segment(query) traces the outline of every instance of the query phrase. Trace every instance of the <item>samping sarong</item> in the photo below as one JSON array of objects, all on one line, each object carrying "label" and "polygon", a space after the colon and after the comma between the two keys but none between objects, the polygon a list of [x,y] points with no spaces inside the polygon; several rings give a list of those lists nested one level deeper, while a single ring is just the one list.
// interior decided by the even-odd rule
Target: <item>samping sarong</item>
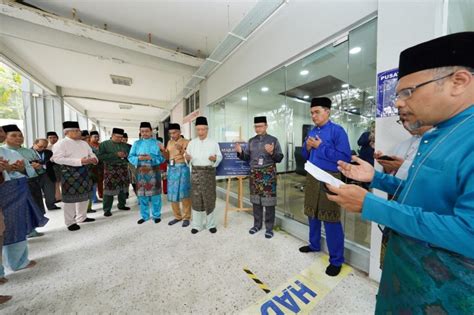
[{"label": "samping sarong", "polygon": [[168,185],[167,190],[167,195],[168,201],[173,202],[178,202],[186,198],[190,197],[191,184],[190,179],[190,172],[189,168],[186,164],[182,163],[183,164],[177,164],[173,166],[169,165],[168,167],[167,178]]},{"label": "samping sarong", "polygon": [[216,171],[214,167],[210,166],[192,166],[191,187],[192,204],[192,208],[197,211],[206,211],[208,215],[214,210],[216,202]]},{"label": "samping sarong", "polygon": [[90,198],[90,194],[92,190],[92,182],[89,177],[88,170],[86,166],[76,167],[61,165],[61,177],[62,199],[63,203],[73,203],[86,201]]},{"label": "samping sarong", "polygon": [[[304,207],[304,211],[305,215],[309,217],[316,218],[319,220],[329,222],[340,222],[341,210],[338,204],[329,200],[326,195],[320,182],[311,175],[307,173],[306,177],[305,194]],[[341,178],[340,173],[336,172],[327,172],[339,179]]]},{"label": "samping sarong", "polygon": [[23,178],[6,181],[0,185],[0,206],[3,210],[5,228],[3,245],[8,245],[20,242],[25,241],[27,237],[35,228],[44,226],[50,220],[43,215],[43,214],[36,204],[32,197],[28,187],[27,178]]},{"label": "samping sarong", "polygon": [[274,164],[267,166],[252,168],[249,180],[250,192],[250,201],[254,204],[265,206],[276,206],[277,202],[277,179],[276,168]]},{"label": "samping sarong", "polygon": [[153,196],[161,194],[162,190],[161,185],[161,173],[158,165],[153,167],[149,161],[139,161],[139,164],[137,168],[136,182],[137,192],[137,196]]},{"label": "samping sarong", "polygon": [[119,165],[104,164],[104,195],[114,196],[119,194],[120,192],[124,192],[124,193],[128,192],[130,183],[128,164],[117,164]]},{"label": "samping sarong", "polygon": [[398,234],[392,231],[390,235],[385,257],[383,270],[376,305],[376,314],[474,314],[474,260],[446,250]]}]

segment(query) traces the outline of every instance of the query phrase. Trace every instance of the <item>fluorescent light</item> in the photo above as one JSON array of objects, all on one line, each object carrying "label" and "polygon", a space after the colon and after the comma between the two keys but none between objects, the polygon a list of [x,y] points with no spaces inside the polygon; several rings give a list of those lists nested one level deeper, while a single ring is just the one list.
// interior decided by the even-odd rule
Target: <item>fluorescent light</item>
[{"label": "fluorescent light", "polygon": [[341,85],[342,88],[346,88],[349,87],[349,84],[346,83],[346,84]]},{"label": "fluorescent light", "polygon": [[302,70],[301,72],[300,70],[300,75],[304,76],[310,73],[309,72],[308,70]]},{"label": "fluorescent light", "polygon": [[368,99],[373,99],[375,97],[373,96],[368,96]]},{"label": "fluorescent light", "polygon": [[32,97],[36,97],[34,98],[41,96],[37,93],[32,93],[32,95],[31,93]]},{"label": "fluorescent light", "polygon": [[361,47],[355,47],[351,49],[350,49],[349,53],[352,54],[356,54],[360,52],[361,51]]},{"label": "fluorescent light", "polygon": [[248,98],[245,96],[244,96],[240,99],[243,101],[247,101]]},{"label": "fluorescent light", "polygon": [[262,92],[266,92],[270,90],[269,89],[268,87],[262,87],[261,90]]},{"label": "fluorescent light", "polygon": [[305,99],[309,99],[309,95],[304,95],[303,98]]}]

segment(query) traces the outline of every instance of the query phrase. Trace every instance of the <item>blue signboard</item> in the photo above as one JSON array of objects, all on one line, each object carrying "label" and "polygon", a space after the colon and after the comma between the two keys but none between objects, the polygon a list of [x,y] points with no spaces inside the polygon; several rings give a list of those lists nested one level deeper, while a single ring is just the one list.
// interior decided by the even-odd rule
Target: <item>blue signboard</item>
[{"label": "blue signboard", "polygon": [[[219,165],[216,170],[216,176],[246,176],[250,174],[250,167],[248,162],[240,160],[237,156],[235,149],[235,142],[223,142],[219,144],[223,159]],[[245,143],[241,143],[242,149],[244,149],[247,144]]]},{"label": "blue signboard", "polygon": [[395,100],[396,88],[398,81],[398,68],[382,72],[378,74],[377,95],[377,110],[376,117],[387,117],[394,116],[398,115],[398,111],[395,105]]}]

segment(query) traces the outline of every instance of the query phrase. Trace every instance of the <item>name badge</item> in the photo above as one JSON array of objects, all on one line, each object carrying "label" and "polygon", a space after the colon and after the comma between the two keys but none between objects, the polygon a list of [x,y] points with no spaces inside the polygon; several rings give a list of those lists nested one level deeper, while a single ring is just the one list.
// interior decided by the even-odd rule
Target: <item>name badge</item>
[{"label": "name badge", "polygon": [[264,161],[263,157],[259,157],[258,161],[258,165],[261,166],[262,166]]},{"label": "name badge", "polygon": [[174,166],[175,164],[175,160],[174,159],[170,159],[170,166]]}]

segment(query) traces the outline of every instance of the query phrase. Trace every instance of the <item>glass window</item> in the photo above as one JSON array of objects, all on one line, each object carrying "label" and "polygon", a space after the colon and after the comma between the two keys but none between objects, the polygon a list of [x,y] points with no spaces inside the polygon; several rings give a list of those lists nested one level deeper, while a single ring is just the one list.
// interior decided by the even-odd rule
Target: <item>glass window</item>
[{"label": "glass window", "polygon": [[474,31],[474,1],[470,0],[449,0],[448,7],[448,33],[454,33],[468,31]]},{"label": "glass window", "polygon": [[[371,122],[375,120],[376,62],[376,19],[350,31],[347,40],[326,46],[286,67],[280,68],[240,89],[211,105],[209,113],[211,134],[217,141],[228,142],[240,139],[246,141],[255,134],[253,127],[253,116],[267,116],[268,124],[268,133],[278,138],[285,157],[281,163],[277,164],[278,175],[277,210],[286,216],[307,225],[307,218],[304,214],[304,187],[306,183],[305,160],[301,154],[302,145],[308,131],[314,127],[310,114],[310,102],[313,97],[328,97],[332,99],[331,120],[345,128],[353,152],[357,153],[359,148],[357,142],[362,133],[367,131]],[[346,233],[346,239],[366,247],[370,247],[370,223],[361,220],[360,215],[347,214],[343,210],[342,220]],[[244,186],[244,195],[249,196],[248,182]],[[226,183],[222,179],[217,185],[226,189]]]}]

